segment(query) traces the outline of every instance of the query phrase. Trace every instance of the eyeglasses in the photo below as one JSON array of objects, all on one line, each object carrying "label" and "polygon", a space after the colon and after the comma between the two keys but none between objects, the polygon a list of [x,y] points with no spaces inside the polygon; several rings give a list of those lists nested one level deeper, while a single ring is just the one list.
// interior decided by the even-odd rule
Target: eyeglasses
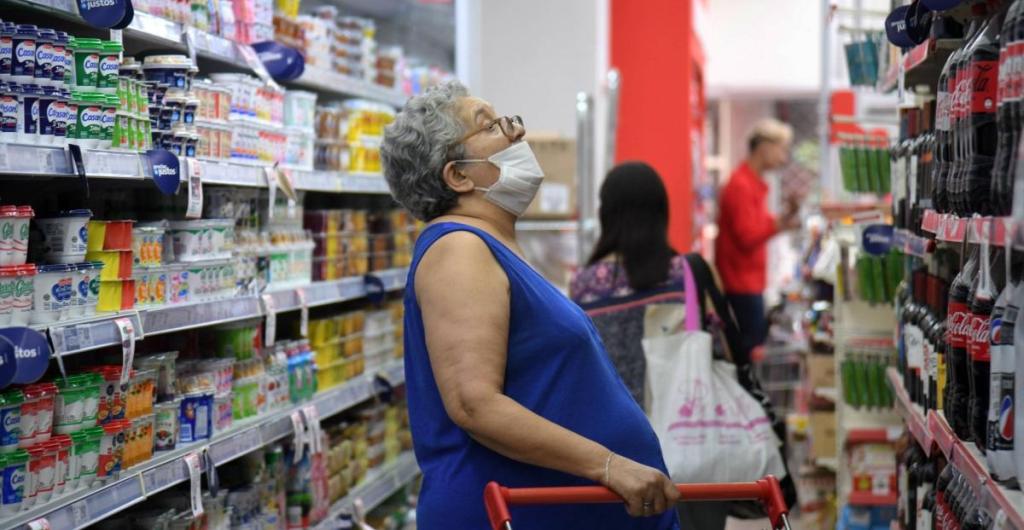
[{"label": "eyeglasses", "polygon": [[456,144],[460,144],[472,137],[482,132],[492,130],[495,125],[498,125],[503,134],[511,141],[515,141],[517,134],[525,129],[523,119],[517,115],[512,116],[503,116],[490,121],[482,127],[462,137]]}]

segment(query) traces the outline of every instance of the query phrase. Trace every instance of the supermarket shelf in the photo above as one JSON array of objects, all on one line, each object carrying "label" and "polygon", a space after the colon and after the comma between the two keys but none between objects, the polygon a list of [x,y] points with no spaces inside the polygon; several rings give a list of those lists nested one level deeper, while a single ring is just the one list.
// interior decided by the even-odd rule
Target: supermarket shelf
[{"label": "supermarket shelf", "polygon": [[[137,340],[152,335],[174,332],[264,316],[259,296],[243,296],[227,299],[99,316],[92,318],[61,322],[48,326],[34,326],[40,330],[48,330],[56,355],[74,354],[120,344],[120,335],[114,320],[121,317],[131,317],[135,326]],[[365,297],[368,292],[363,278],[349,278],[341,280],[326,282],[315,282],[303,287],[271,292],[277,313],[300,309],[298,290],[304,290],[307,294],[307,306],[316,306],[355,300]],[[394,291],[404,288],[407,269],[397,268],[370,274],[380,279],[386,291]]]},{"label": "supermarket shelf", "polygon": [[848,504],[856,506],[895,506],[898,502],[898,494],[894,493],[879,495],[869,492],[852,492],[849,497]]},{"label": "supermarket shelf", "polygon": [[[4,519],[0,519],[0,528],[20,528],[39,518],[45,518],[53,529],[81,528],[98,522],[144,500],[150,496],[187,480],[188,474],[183,458],[190,453],[208,451],[215,465],[219,466],[292,433],[291,414],[310,404],[303,403],[262,417],[241,422],[230,429],[215,436],[210,442],[184,445],[128,470],[112,482],[90,490],[80,491],[54,499],[49,502]],[[322,418],[348,409],[374,396],[374,374],[367,374],[338,387],[325,391],[312,400]],[[391,362],[383,371],[391,373],[401,373],[402,360]],[[405,468],[401,468],[404,477]]]},{"label": "supermarket shelf", "polygon": [[910,88],[923,84],[929,85],[935,94],[935,83],[949,55],[963,42],[959,39],[937,39],[931,38],[925,42],[914,47],[902,57],[901,63],[891,65],[884,78],[879,84],[880,92],[888,92],[894,90],[898,84],[901,66],[904,73],[904,86]]},{"label": "supermarket shelf", "polygon": [[896,392],[899,403],[897,407],[906,420],[911,433],[929,456],[936,449],[942,452],[946,459],[962,473],[971,485],[974,492],[982,499],[992,516],[1001,511],[1006,517],[1010,528],[1024,528],[1024,492],[1009,489],[990,479],[985,458],[973,443],[960,441],[952,430],[941,411],[928,411],[927,415],[914,404],[910,402],[899,375],[895,368],[890,368],[886,374]]},{"label": "supermarket shelf", "polygon": [[402,91],[387,88],[372,82],[313,67],[307,66],[302,76],[298,79],[286,85],[315,90],[324,93],[332,93],[347,96],[351,96],[384,102],[397,107],[402,107],[408,98]]},{"label": "supermarket shelf", "polygon": [[363,508],[368,512],[382,503],[409,483],[418,475],[419,471],[414,455],[410,451],[402,454],[394,461],[385,465],[381,468],[368,472],[366,478],[348,495],[332,505],[328,516],[319,524],[315,526],[315,530],[332,530],[339,527],[337,521],[338,516],[347,512],[351,512],[356,501],[361,501]]},{"label": "supermarket shelf", "polygon": [[[76,177],[67,151],[64,147],[6,143],[0,145],[0,175],[38,177]],[[390,191],[382,174],[353,173],[299,170],[287,170],[298,190],[335,193],[386,194]],[[142,180],[148,179],[149,170],[141,153],[123,151],[83,149],[83,161],[87,175],[92,178]],[[196,158],[200,167],[203,183],[208,184],[267,188],[266,165]]]}]

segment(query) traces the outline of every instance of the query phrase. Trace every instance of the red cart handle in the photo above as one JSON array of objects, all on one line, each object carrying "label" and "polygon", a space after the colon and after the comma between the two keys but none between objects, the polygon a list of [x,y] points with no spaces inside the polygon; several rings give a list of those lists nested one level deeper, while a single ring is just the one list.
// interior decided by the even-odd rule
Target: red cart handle
[{"label": "red cart handle", "polygon": [[[484,499],[492,530],[512,530],[509,506],[520,505],[586,504],[614,503],[623,502],[622,498],[607,488],[599,486],[531,488],[506,488],[492,481],[485,488]],[[681,496],[681,502],[704,501],[728,501],[761,500],[774,529],[790,530],[787,514],[787,508],[779,482],[775,477],[770,475],[755,482],[696,484],[676,484]]]}]

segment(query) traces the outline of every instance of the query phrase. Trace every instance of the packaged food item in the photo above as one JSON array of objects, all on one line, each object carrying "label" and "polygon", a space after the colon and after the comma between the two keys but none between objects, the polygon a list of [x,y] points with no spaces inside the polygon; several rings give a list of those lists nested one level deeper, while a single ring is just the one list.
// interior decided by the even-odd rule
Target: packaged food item
[{"label": "packaged food item", "polygon": [[34,303],[31,318],[31,324],[44,324],[58,321],[69,309],[73,294],[73,274],[69,265],[58,264],[56,265],[41,265],[36,268],[36,274],[33,278],[33,299]]},{"label": "packaged food item", "polygon": [[126,432],[130,427],[130,422],[126,420],[115,420],[102,425],[103,434],[99,446],[97,477],[101,481],[116,477],[121,468],[126,438]]},{"label": "packaged food item", "polygon": [[99,474],[99,460],[101,447],[101,443],[105,435],[105,431],[103,427],[97,426],[82,430],[82,444],[76,450],[79,469],[79,482],[78,486],[81,488],[90,488]]},{"label": "packaged food item", "polygon": [[67,434],[78,431],[83,427],[82,420],[88,392],[82,386],[84,382],[82,376],[72,376],[65,379],[58,379],[56,383],[57,391],[55,399],[54,410],[53,431],[58,434]]},{"label": "packaged food item", "polygon": [[179,416],[181,408],[181,398],[173,400],[155,404],[153,408],[154,410],[154,451],[160,451],[173,450],[176,446],[179,435]]},{"label": "packaged food item", "polygon": [[178,394],[178,389],[176,373],[176,363],[178,356],[178,352],[173,351],[141,357],[137,357],[134,362],[135,368],[139,370],[154,370],[156,374],[156,401],[160,403],[174,400]]},{"label": "packaged food item", "polygon": [[41,442],[48,441],[51,437],[53,427],[54,401],[57,388],[52,382],[41,382],[24,387],[23,394],[25,399],[21,407],[21,432],[19,442],[20,448],[26,448]]},{"label": "packaged food item", "polygon": [[126,279],[122,280],[99,281],[99,295],[97,305],[97,311],[102,312],[113,312],[130,310],[134,307],[135,297],[135,284],[133,279]]},{"label": "packaged food item", "polygon": [[69,435],[59,435],[44,443],[48,443],[52,445],[56,452],[56,469],[54,489],[53,492],[55,496],[59,496],[65,491],[69,474],[70,457],[72,441]]},{"label": "packaged food item", "polygon": [[21,410],[24,399],[24,393],[19,389],[11,389],[0,394],[0,452],[9,453],[17,451],[22,431]]},{"label": "packaged food item", "polygon": [[28,250],[29,230],[30,219],[35,216],[31,206],[20,206],[6,205],[0,207],[0,266],[17,265],[25,264]]},{"label": "packaged food item", "polygon": [[120,55],[123,50],[121,43],[111,41],[102,41],[99,47],[99,63],[97,75],[97,86],[99,91],[107,94],[116,95],[119,82]]},{"label": "packaged food item", "polygon": [[0,489],[0,513],[9,516],[21,511],[26,491],[28,475],[28,465],[29,455],[23,448],[14,452],[0,455],[0,465],[2,465],[2,483]]},{"label": "packaged food item", "polygon": [[181,443],[189,443],[210,439],[212,428],[212,418],[213,394],[209,392],[194,392],[183,396],[181,403],[179,421],[179,439]]},{"label": "packaged food item", "polygon": [[132,231],[132,253],[135,265],[139,267],[158,267],[162,265],[164,252],[164,241],[166,229],[166,223],[148,223],[136,226]]},{"label": "packaged food item", "polygon": [[29,456],[28,467],[30,490],[28,502],[33,505],[48,502],[52,495],[55,484],[56,472],[57,448],[44,442],[27,449]]}]

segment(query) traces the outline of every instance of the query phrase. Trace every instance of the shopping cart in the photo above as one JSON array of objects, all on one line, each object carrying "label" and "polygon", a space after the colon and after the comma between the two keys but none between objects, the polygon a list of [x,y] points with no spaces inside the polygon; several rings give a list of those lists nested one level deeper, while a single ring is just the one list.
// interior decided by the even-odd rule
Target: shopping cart
[{"label": "shopping cart", "polygon": [[[484,499],[492,530],[512,530],[509,506],[524,505],[580,504],[619,503],[623,499],[603,486],[527,488],[506,488],[492,481],[485,488]],[[762,502],[774,530],[791,530],[783,494],[778,481],[774,476],[768,476],[755,482],[695,484],[676,484],[681,496],[680,502],[705,501],[735,501],[758,500]]]}]

